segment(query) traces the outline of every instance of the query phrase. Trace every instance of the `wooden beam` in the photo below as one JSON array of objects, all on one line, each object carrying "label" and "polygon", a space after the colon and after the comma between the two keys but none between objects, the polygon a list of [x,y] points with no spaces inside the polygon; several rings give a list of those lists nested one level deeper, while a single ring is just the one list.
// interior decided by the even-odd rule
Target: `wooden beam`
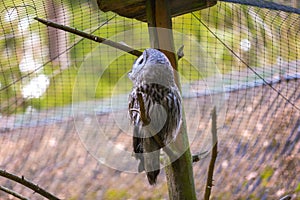
[{"label": "wooden beam", "polygon": [[[192,157],[190,152],[188,139],[185,120],[185,118],[183,115],[183,122],[181,127],[180,132],[177,137],[174,146],[180,149],[184,149],[184,153],[176,160],[166,167],[166,176],[168,184],[169,198],[172,200],[179,200],[183,199],[196,200],[192,163]],[[169,1],[165,0],[147,0],[146,6],[147,8],[147,18],[150,37],[151,47],[161,50],[169,59],[174,69],[177,70],[177,60],[175,50],[173,37],[171,15]],[[175,72],[176,78],[176,82],[179,88],[180,88],[179,78]]]},{"label": "wooden beam", "polygon": [[[110,11],[114,12],[122,16],[130,18],[134,18],[140,21],[147,22],[146,7],[146,0],[97,0],[97,2],[99,9],[105,12]],[[174,17],[191,12],[198,10],[204,9],[214,5],[217,3],[217,0],[168,0],[169,7],[170,13],[171,16]]]}]

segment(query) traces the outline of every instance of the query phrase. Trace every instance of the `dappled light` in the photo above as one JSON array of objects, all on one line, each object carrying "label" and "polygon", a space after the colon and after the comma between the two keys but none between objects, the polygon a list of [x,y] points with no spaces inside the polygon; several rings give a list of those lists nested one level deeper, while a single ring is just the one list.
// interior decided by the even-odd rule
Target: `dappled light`
[{"label": "dappled light", "polygon": [[[137,55],[153,45],[150,40],[151,29],[140,15],[127,18],[111,11],[105,12],[100,10],[96,1],[70,0],[53,1],[17,0],[0,2],[0,169],[30,180],[62,199],[169,199],[164,167],[168,165],[163,153],[160,158],[162,169],[155,186],[149,186],[144,173],[138,173],[138,162],[133,156],[132,141],[133,131],[128,114],[128,96],[133,86],[128,75],[137,56],[113,47],[119,44],[124,48],[136,50]],[[184,46],[182,52],[173,52],[178,58],[178,70],[174,76],[179,78],[186,127],[191,153],[199,155],[198,162],[193,162],[193,170],[196,194],[199,199],[203,198],[212,149],[212,110],[216,108],[218,144],[218,156],[215,163],[211,199],[279,199],[289,194],[294,200],[300,197],[300,36],[300,5],[295,1],[276,1],[276,5],[270,4],[275,1],[255,1],[264,5],[260,7],[246,4],[243,0],[238,3],[227,1],[219,1],[208,8],[176,14],[172,19],[174,47],[176,51]],[[38,194],[23,186],[0,176],[0,186],[13,190],[31,199],[41,199]],[[100,42],[92,37],[88,39],[41,23],[36,19],[43,19],[106,39]],[[12,195],[0,190],[0,199],[11,199]]]}]

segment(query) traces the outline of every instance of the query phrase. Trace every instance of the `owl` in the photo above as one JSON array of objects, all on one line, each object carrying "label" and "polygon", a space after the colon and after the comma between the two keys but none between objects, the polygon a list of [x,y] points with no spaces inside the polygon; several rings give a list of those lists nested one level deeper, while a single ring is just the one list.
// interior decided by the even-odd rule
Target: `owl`
[{"label": "owl", "polygon": [[160,149],[175,140],[180,128],[182,119],[182,102],[179,90],[175,84],[173,69],[167,57],[161,52],[155,49],[146,49],[143,53],[134,63],[132,69],[128,74],[129,79],[133,82],[133,87],[129,97],[129,103],[128,110],[130,120],[134,126],[133,131],[133,147],[134,155],[139,161],[138,171],[140,172],[145,171],[150,185],[156,184],[157,177],[160,171]]}]

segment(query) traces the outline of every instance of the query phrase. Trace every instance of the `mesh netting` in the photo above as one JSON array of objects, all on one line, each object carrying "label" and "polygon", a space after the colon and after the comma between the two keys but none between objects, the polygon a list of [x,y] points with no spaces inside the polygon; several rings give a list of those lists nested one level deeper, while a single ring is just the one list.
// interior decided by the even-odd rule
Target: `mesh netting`
[{"label": "mesh netting", "polygon": [[[110,12],[104,13],[99,10],[96,1],[30,1],[21,0],[12,2],[2,1],[0,5],[0,134],[0,168],[29,179],[61,198],[66,199],[157,199],[169,197],[164,172],[159,175],[158,185],[149,187],[144,173],[138,175],[136,163],[131,155],[132,149],[131,139],[132,131],[127,114],[127,103],[132,84],[127,76],[136,57],[116,49],[49,27],[37,22],[33,17],[40,17],[115,41],[142,51],[150,46],[147,24],[136,20],[122,17]],[[300,193],[300,122],[299,118],[300,100],[299,82],[300,74],[300,23],[299,10],[266,2],[255,8],[252,0],[246,5],[235,4],[230,2],[219,2],[213,7],[173,18],[174,39],[176,50],[184,44],[184,57],[179,60],[178,69],[181,79],[183,100],[189,138],[192,153],[211,152],[211,109],[217,107],[218,123],[219,152],[216,164],[212,197],[216,199],[277,199],[287,194],[297,197]],[[201,199],[206,179],[209,157],[205,154],[201,160],[193,165],[197,194]],[[1,177],[0,184],[33,199],[39,199],[39,196],[28,189]],[[7,193],[0,192],[0,197],[5,199],[11,197]],[[292,2],[286,6],[298,6],[296,1]]]}]

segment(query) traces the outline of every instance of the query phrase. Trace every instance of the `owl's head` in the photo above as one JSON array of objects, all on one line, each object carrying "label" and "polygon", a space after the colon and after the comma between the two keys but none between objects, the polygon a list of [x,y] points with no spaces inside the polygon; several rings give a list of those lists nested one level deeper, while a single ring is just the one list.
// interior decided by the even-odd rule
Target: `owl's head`
[{"label": "owl's head", "polygon": [[167,86],[171,86],[175,85],[173,70],[173,69],[167,57],[161,52],[155,49],[146,49],[140,57],[136,59],[136,60],[133,65],[132,69],[133,70],[128,73],[128,77],[132,80],[135,85],[154,83],[161,84]]}]

